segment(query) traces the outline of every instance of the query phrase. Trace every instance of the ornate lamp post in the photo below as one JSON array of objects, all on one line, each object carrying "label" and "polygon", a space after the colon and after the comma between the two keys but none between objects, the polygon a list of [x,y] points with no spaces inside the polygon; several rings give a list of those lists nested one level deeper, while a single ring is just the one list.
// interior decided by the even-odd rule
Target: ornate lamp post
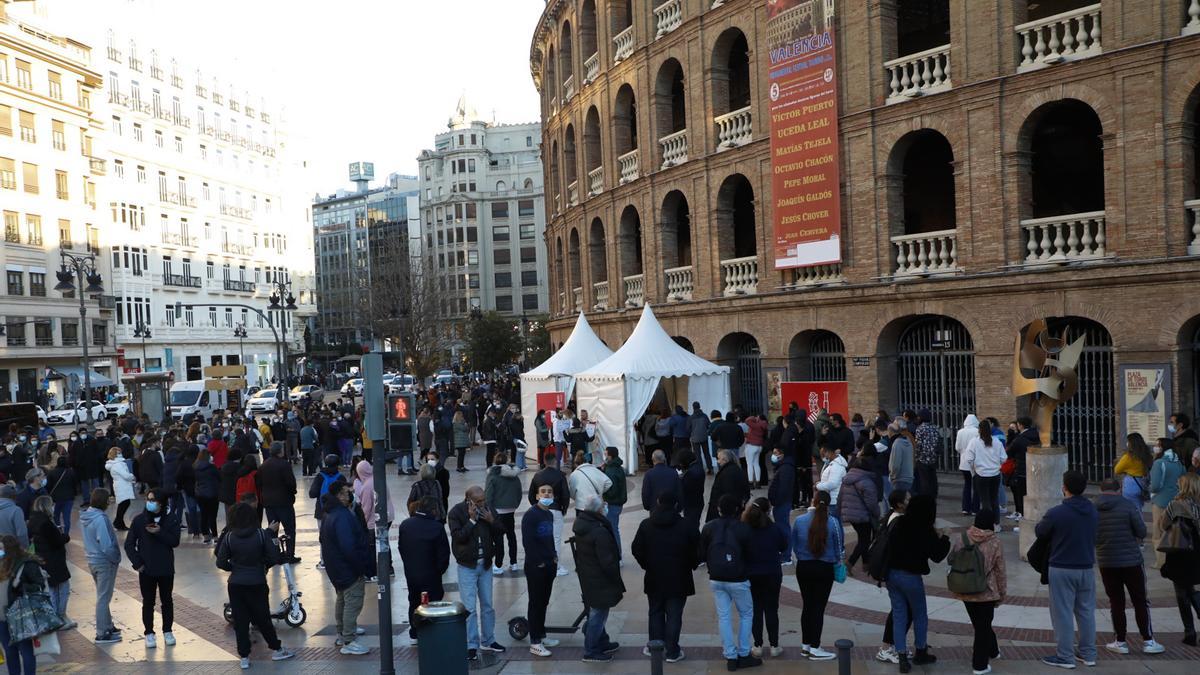
[{"label": "ornate lamp post", "polygon": [[143,321],[138,320],[133,333],[133,337],[141,339],[143,356],[142,363],[142,372],[148,372],[147,354],[146,345],[146,339],[151,338],[152,334],[150,327],[146,325]]},{"label": "ornate lamp post", "polygon": [[286,402],[287,382],[289,377],[288,354],[289,349],[287,344],[286,331],[287,317],[284,312],[296,310],[295,298],[291,291],[291,281],[280,278],[282,275],[276,275],[276,279],[272,284],[275,290],[269,297],[268,311],[278,311],[280,318],[280,361],[281,373],[279,387],[279,402]]},{"label": "ornate lamp post", "polygon": [[86,424],[88,431],[94,435],[95,427],[91,403],[92,399],[90,371],[89,344],[87,327],[85,295],[97,295],[103,293],[102,278],[97,268],[95,255],[90,253],[85,255],[64,250],[60,252],[61,258],[61,269],[56,274],[58,282],[53,290],[61,292],[75,292],[79,300],[79,312],[81,319],[81,339],[83,350],[84,395],[86,415]]},{"label": "ornate lamp post", "polygon": [[244,358],[244,340],[248,335],[246,328],[244,323],[238,323],[234,329],[234,336],[239,339],[239,364],[245,367]]}]

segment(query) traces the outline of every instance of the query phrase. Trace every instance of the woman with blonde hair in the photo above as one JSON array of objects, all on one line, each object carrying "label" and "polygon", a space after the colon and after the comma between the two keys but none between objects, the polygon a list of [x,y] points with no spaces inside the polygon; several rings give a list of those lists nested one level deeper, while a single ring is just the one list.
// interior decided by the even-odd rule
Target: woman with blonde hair
[{"label": "woman with blonde hair", "polygon": [[1177,528],[1186,528],[1193,544],[1190,550],[1166,550],[1165,562],[1161,569],[1162,576],[1172,582],[1184,630],[1183,644],[1196,647],[1197,636],[1193,615],[1200,616],[1200,590],[1196,589],[1200,581],[1200,552],[1194,545],[1200,538],[1200,475],[1193,473],[1184,473],[1178,480],[1178,492],[1168,505],[1159,523],[1160,530],[1164,533],[1157,545],[1162,546],[1170,542],[1174,534],[1170,530]]}]

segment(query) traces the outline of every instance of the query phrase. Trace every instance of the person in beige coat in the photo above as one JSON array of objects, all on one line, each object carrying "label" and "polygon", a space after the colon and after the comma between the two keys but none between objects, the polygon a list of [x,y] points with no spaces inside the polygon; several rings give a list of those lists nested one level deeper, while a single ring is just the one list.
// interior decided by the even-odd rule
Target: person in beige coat
[{"label": "person in beige coat", "polygon": [[[966,532],[967,539],[979,548],[983,556],[986,576],[987,589],[981,593],[968,595],[955,593],[955,597],[963,602],[974,630],[972,661],[973,672],[977,675],[990,672],[989,660],[1000,657],[996,636],[992,626],[996,607],[1004,601],[1007,591],[1006,570],[1002,546],[994,530],[996,520],[994,511],[985,508],[979,511],[972,526]],[[954,538],[952,552],[964,547],[960,538]]]}]

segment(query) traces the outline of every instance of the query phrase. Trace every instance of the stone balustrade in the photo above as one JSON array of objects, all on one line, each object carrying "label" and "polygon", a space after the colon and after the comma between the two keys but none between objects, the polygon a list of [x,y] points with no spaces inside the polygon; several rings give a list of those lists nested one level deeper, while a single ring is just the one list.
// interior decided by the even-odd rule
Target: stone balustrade
[{"label": "stone balustrade", "polygon": [[568,184],[567,188],[568,198],[568,207],[576,206],[579,202],[578,183],[577,180]]},{"label": "stone balustrade", "polygon": [[808,287],[821,286],[844,282],[841,263],[826,263],[817,265],[796,268],[792,269],[792,280],[785,286],[793,290]]},{"label": "stone balustrade", "polygon": [[733,296],[757,293],[758,273],[758,261],[757,256],[748,256],[746,257],[724,260],[720,262],[722,274],[724,281],[724,296]]},{"label": "stone balustrade", "polygon": [[745,107],[713,118],[717,129],[718,142],[717,151],[744,145],[752,140],[752,129],[751,106]]},{"label": "stone balustrade", "polygon": [[598,77],[599,73],[599,54],[596,52],[586,59],[584,63],[585,73],[583,83],[585,85],[595,81]]},{"label": "stone balustrade", "polygon": [[563,103],[564,105],[572,99],[576,92],[575,87],[574,76],[570,74],[563,82]]},{"label": "stone balustrade", "polygon": [[583,291],[582,287],[575,287],[572,292],[574,301],[574,311],[577,313],[583,311],[584,304],[583,303]]},{"label": "stone balustrade", "polygon": [[692,266],[688,265],[664,270],[664,275],[667,292],[667,301],[674,302],[691,300],[693,295],[693,275]]},{"label": "stone balustrade", "polygon": [[1053,263],[1063,263],[1072,261],[1101,258],[1106,256],[1105,211],[1097,211],[1025,220],[1021,221],[1027,255],[1024,261],[1026,265]]},{"label": "stone balustrade", "polygon": [[682,9],[681,0],[667,0],[653,10],[657,32],[656,33],[655,40],[662,37],[677,29],[682,23]]},{"label": "stone balustrade", "polygon": [[957,271],[956,229],[909,235],[895,236],[890,239],[896,249],[896,277],[911,276],[923,276]]},{"label": "stone balustrade", "polygon": [[1183,202],[1186,210],[1190,214],[1192,222],[1190,229],[1190,233],[1188,251],[1188,255],[1200,255],[1200,198]]},{"label": "stone balustrade", "polygon": [[950,64],[951,46],[948,44],[887,61],[884,64],[889,84],[888,104],[946,90],[951,88]]},{"label": "stone balustrade", "polygon": [[633,26],[631,25],[613,37],[614,49],[614,64],[619,63],[633,54],[634,38]]},{"label": "stone balustrade", "polygon": [[619,171],[620,176],[619,183],[624,184],[636,180],[639,176],[639,151],[635,149],[618,157]]},{"label": "stone balustrade", "polygon": [[637,274],[623,277],[623,281],[625,293],[625,304],[629,307],[641,307],[644,303],[645,287],[643,274]]},{"label": "stone balustrade", "polygon": [[609,309],[609,281],[602,281],[593,283],[593,295],[595,302],[594,309],[601,311]]},{"label": "stone balustrade", "polygon": [[687,129],[682,130],[662,137],[658,140],[662,150],[663,161],[660,168],[665,169],[686,162],[688,158],[688,144]]},{"label": "stone balustrade", "polygon": [[1021,48],[1021,60],[1018,66],[1018,72],[1033,70],[1064,61],[1090,57],[1101,53],[1101,3],[1097,3],[1015,26]]},{"label": "stone balustrade", "polygon": [[600,194],[603,190],[604,181],[603,180],[603,171],[602,167],[597,167],[587,172],[588,196],[594,196]]},{"label": "stone balustrade", "polygon": [[1182,35],[1188,35],[1200,33],[1200,0],[1184,0],[1187,6],[1186,13],[1188,19],[1182,31]]}]

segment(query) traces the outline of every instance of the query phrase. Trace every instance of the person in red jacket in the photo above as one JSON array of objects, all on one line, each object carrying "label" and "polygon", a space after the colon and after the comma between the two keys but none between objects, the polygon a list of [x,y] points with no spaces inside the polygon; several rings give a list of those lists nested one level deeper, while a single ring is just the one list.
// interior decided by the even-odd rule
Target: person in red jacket
[{"label": "person in red jacket", "polygon": [[752,413],[743,420],[747,427],[745,434],[745,460],[747,471],[747,476],[752,486],[756,486],[765,479],[759,460],[768,429],[768,424],[765,418],[756,413]]}]

